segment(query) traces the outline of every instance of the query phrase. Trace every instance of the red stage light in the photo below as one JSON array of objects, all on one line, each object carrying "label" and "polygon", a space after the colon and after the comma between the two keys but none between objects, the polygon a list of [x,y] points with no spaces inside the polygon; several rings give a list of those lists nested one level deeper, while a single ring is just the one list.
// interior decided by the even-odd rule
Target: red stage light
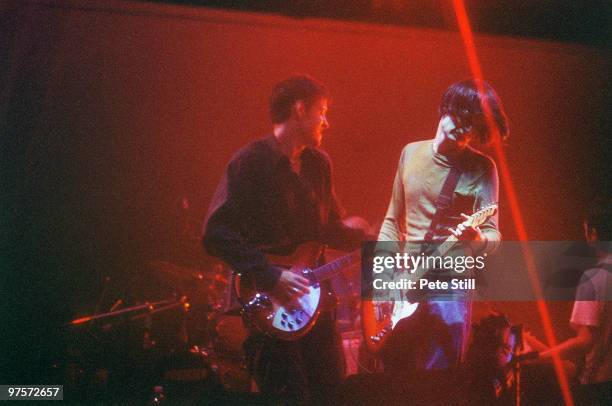
[{"label": "red stage light", "polygon": [[[501,141],[497,127],[492,115],[490,106],[485,102],[482,108],[489,128],[493,130],[493,147],[500,170],[502,183],[508,197],[512,218],[520,240],[523,254],[531,283],[537,298],[537,306],[543,325],[548,344],[554,347],[557,343],[549,312],[543,297],[542,290],[537,277],[537,272],[533,257],[527,245],[528,238],[520,208],[504,152],[502,148]],[[479,86],[482,86],[483,75],[476,51],[472,31],[463,0],[453,0],[453,6],[464,45],[471,73],[474,78],[480,79]],[[573,406],[574,402],[567,378],[558,354],[554,354],[553,361],[556,373],[566,405]],[[480,87],[479,92],[484,93],[484,89]]]}]

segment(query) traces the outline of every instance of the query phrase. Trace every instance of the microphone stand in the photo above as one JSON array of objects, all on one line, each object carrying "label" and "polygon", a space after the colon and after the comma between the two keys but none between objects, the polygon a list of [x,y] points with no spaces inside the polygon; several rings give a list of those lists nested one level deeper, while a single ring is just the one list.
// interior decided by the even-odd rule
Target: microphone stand
[{"label": "microphone stand", "polygon": [[[519,353],[524,349],[523,338],[523,324],[518,324],[520,325],[513,326],[511,330],[514,334],[516,340],[513,351],[513,358],[518,357]],[[515,363],[514,368],[515,392],[515,405],[520,406],[521,402],[521,361]]]},{"label": "microphone stand", "polygon": [[140,318],[146,315],[155,313],[182,305],[183,306],[188,307],[187,296],[183,296],[179,299],[174,298],[151,303],[147,302],[141,305],[134,306],[119,310],[77,318],[63,325],[66,327],[83,324],[100,319],[117,316],[122,314],[131,313],[142,310],[147,310],[148,314],[133,316],[132,319]]}]

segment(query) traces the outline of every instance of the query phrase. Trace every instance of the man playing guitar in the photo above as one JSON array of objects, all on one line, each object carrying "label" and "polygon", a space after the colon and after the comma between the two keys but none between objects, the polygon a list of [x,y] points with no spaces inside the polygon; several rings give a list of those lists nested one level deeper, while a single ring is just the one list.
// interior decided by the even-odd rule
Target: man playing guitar
[{"label": "man playing guitar", "polygon": [[[305,275],[272,265],[265,254],[289,255],[301,244],[308,241],[329,245],[339,249],[357,248],[365,233],[343,226],[340,209],[333,191],[330,160],[326,153],[319,149],[323,132],[329,125],[326,117],[329,95],[327,89],[318,81],[308,76],[300,75],[283,80],[275,86],[270,99],[270,111],[273,124],[273,134],[249,144],[238,151],[229,163],[210,206],[203,241],[209,253],[226,261],[241,278],[241,282],[246,280],[259,291],[265,292],[280,302],[295,302],[302,295],[309,294],[311,281]],[[344,377],[344,361],[339,333],[336,327],[333,309],[321,310],[318,320],[306,334],[297,339],[283,340],[253,330],[244,345],[249,366],[259,388],[264,394],[274,396],[277,400],[310,403],[319,403],[330,397]],[[296,328],[300,317],[295,317],[294,321],[277,320],[287,329]]]},{"label": "man playing guitar", "polygon": [[[469,146],[473,140],[485,145],[496,132],[488,127],[484,115],[483,102],[488,105],[499,133],[503,139],[509,134],[507,119],[501,101],[488,83],[468,80],[452,84],[444,93],[439,109],[439,123],[433,140],[410,143],[403,149],[394,182],[390,204],[378,237],[379,241],[397,242],[404,241],[409,246],[422,247],[424,242],[438,242],[453,234],[458,240],[469,241],[475,255],[496,250],[501,238],[497,225],[498,215],[494,214],[477,228],[463,222],[470,214],[498,201],[498,176],[496,166],[492,159]],[[422,343],[418,365],[410,366],[422,369],[438,369],[454,366],[462,359],[468,340],[471,310],[471,305],[467,292],[465,297],[454,300],[442,300],[433,294],[427,297],[425,302],[417,311],[426,312],[426,317],[419,316],[419,320],[431,320],[446,327],[445,337],[451,337],[450,344],[436,335],[431,336],[430,342]],[[438,202],[441,192],[451,172],[452,167],[458,176],[443,208]],[[484,95],[478,88],[484,89]]]}]

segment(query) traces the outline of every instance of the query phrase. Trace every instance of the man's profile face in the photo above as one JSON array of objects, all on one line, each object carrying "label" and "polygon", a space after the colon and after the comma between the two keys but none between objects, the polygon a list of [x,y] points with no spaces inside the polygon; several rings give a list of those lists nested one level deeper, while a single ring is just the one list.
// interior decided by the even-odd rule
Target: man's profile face
[{"label": "man's profile face", "polygon": [[304,144],[310,147],[320,147],[322,140],[322,134],[325,129],[330,128],[326,116],[328,105],[328,100],[325,98],[321,98],[314,102],[310,107],[306,109],[304,115],[301,119],[303,134],[303,140]]}]

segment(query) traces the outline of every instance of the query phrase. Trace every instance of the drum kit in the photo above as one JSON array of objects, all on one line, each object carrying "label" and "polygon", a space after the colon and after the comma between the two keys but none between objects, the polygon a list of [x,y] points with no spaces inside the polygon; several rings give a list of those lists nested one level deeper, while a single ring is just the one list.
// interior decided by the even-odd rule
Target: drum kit
[{"label": "drum kit", "polygon": [[178,265],[172,262],[156,260],[147,263],[148,274],[163,282],[170,297],[152,301],[140,300],[130,307],[122,307],[123,299],[117,300],[109,310],[76,318],[63,326],[69,337],[65,359],[54,365],[68,389],[79,397],[99,393],[102,399],[117,397],[123,398],[124,394],[111,387],[120,386],[126,387],[125,376],[139,376],[140,382],[130,386],[141,392],[137,399],[157,402],[165,397],[179,397],[204,391],[248,392],[251,385],[250,377],[246,369],[242,345],[247,336],[240,314],[240,308],[232,297],[231,272],[223,263],[216,263],[210,271]]},{"label": "drum kit", "polygon": [[[132,284],[138,287],[136,295],[128,295],[115,301],[106,312],[98,312],[73,319],[64,325],[66,348],[64,357],[53,366],[55,375],[64,385],[68,397],[73,392],[74,398],[83,399],[120,401],[136,396],[135,401],[157,403],[166,398],[172,400],[193,400],[217,394],[247,394],[253,391],[253,382],[247,370],[243,344],[249,334],[243,323],[240,305],[233,292],[231,269],[221,262],[213,262],[206,270],[162,260],[151,260],[146,263],[144,278]],[[343,335],[347,359],[357,360],[359,344],[355,330],[355,316],[359,296],[357,286],[352,283],[355,274],[347,279],[333,282],[339,298],[338,323]],[[156,299],[143,301],[142,296]]]}]

